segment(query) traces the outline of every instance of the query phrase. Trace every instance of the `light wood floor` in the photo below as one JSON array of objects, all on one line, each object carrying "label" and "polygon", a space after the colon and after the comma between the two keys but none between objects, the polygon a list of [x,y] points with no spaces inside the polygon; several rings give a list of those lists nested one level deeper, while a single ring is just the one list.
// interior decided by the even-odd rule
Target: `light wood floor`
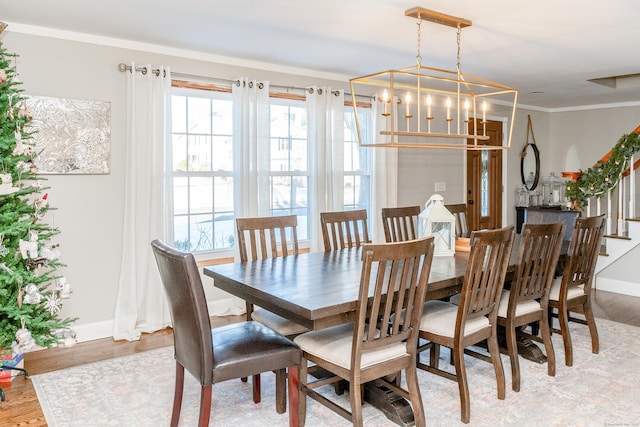
[{"label": "light wood floor", "polygon": [[[54,348],[25,354],[25,366],[31,376],[78,365],[132,354],[172,345],[173,341],[171,330],[168,329],[151,334],[144,334],[140,340],[133,342],[119,341],[115,342],[110,338],[81,343],[71,348]],[[38,427],[47,425],[31,381],[19,375],[9,386],[5,386],[6,401],[0,409],[0,426],[27,426]],[[616,321],[633,325],[640,326],[640,298],[632,297],[601,291],[596,291],[594,297],[594,310],[596,317]],[[222,318],[212,318],[212,326],[214,327],[242,320],[241,316],[231,316]]]}]

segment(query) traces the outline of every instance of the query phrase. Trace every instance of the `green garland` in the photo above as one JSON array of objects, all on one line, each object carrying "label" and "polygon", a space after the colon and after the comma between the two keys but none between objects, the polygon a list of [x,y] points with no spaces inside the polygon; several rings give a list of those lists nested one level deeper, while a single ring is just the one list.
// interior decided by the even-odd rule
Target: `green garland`
[{"label": "green garland", "polygon": [[628,166],[629,161],[632,155],[640,150],[640,133],[624,134],[618,141],[612,150],[612,154],[606,162],[599,161],[592,167],[584,171],[580,170],[580,175],[576,181],[567,183],[565,194],[567,198],[575,208],[586,206],[588,199],[592,197],[600,197],[618,184],[622,173]]}]

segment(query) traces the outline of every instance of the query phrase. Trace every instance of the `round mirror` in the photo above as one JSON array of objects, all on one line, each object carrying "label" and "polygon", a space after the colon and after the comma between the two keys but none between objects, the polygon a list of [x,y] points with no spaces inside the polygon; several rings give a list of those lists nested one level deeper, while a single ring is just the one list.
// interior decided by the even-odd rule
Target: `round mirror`
[{"label": "round mirror", "polygon": [[540,166],[540,160],[539,151],[535,143],[531,144],[527,143],[524,147],[521,153],[521,166],[520,168],[522,184],[530,191],[534,190],[537,186],[539,182]]}]

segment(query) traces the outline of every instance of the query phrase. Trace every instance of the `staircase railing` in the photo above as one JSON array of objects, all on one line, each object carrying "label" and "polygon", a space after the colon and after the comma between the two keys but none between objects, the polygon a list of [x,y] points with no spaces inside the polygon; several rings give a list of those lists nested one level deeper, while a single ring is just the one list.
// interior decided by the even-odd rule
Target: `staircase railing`
[{"label": "staircase railing", "polygon": [[[606,214],[606,234],[626,235],[626,218],[636,218],[636,171],[640,166],[640,159],[635,160],[634,155],[640,151],[640,125],[632,133],[622,136],[616,145],[591,168],[585,171],[575,172],[564,172],[562,176],[573,178],[566,185],[566,195],[572,208],[582,210],[586,216]],[[615,218],[615,230],[612,222]]]}]

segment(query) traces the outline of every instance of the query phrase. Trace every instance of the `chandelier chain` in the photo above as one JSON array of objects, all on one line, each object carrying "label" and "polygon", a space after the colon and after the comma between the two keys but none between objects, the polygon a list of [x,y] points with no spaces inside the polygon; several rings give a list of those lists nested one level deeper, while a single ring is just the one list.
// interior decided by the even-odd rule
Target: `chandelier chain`
[{"label": "chandelier chain", "polygon": [[418,67],[418,69],[421,65],[421,59],[422,61],[421,52],[421,26],[422,20],[420,16],[418,17],[417,28],[418,26],[417,33],[417,51],[416,60]]},{"label": "chandelier chain", "polygon": [[461,53],[460,55],[461,49],[461,32],[462,32],[460,24],[458,24],[457,27],[457,72],[459,76],[461,73]]}]

